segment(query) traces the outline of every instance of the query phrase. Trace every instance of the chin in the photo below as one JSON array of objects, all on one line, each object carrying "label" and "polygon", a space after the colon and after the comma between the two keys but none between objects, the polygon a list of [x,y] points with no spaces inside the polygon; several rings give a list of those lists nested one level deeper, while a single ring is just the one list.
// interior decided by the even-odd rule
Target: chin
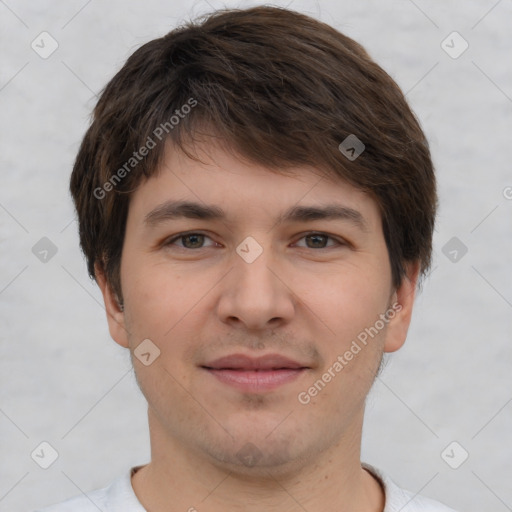
[{"label": "chin", "polygon": [[263,425],[257,425],[254,421],[238,423],[236,428],[232,425],[226,427],[233,437],[229,436],[224,430],[221,438],[214,441],[203,438],[203,446],[199,447],[211,459],[212,463],[225,470],[240,474],[255,476],[265,476],[289,473],[299,465],[301,460],[310,462],[310,452],[316,452],[313,446],[305,446],[295,435],[282,427],[278,433],[275,426],[279,424],[273,417],[271,428],[266,421]]}]

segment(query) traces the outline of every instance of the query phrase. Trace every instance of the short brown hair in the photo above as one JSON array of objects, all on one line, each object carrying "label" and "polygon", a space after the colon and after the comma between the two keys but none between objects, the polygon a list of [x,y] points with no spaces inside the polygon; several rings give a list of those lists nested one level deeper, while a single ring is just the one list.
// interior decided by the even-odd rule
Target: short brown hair
[{"label": "short brown hair", "polygon": [[[157,171],[163,154],[166,139],[194,159],[187,149],[203,129],[240,155],[277,173],[286,173],[291,166],[309,165],[328,176],[345,181],[370,195],[377,202],[382,218],[382,227],[389,254],[393,284],[397,288],[406,274],[404,264],[420,261],[421,279],[431,265],[432,240],[437,204],[435,177],[428,144],[418,122],[397,85],[389,75],[371,59],[362,46],[330,26],[300,13],[278,7],[260,6],[255,8],[218,10],[195,21],[189,21],[166,35],[145,44],[131,55],[123,67],[106,86],[94,110],[92,123],[81,144],[72,173],[70,187],[78,215],[81,247],[86,257],[90,276],[94,278],[96,263],[121,301],[120,263],[130,196],[137,186]],[[350,135],[355,135],[365,146],[362,154],[354,160],[341,152],[339,145]]]}]

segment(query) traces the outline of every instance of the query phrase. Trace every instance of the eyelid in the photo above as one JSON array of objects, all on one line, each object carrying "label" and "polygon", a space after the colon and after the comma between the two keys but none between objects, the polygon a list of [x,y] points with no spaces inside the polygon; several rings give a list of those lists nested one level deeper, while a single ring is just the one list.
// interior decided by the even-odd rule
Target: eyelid
[{"label": "eyelid", "polygon": [[[348,246],[351,244],[343,238],[319,231],[308,231],[301,233],[294,244],[308,236],[317,235],[324,236],[335,241],[337,245],[333,246],[329,246],[322,248],[314,249],[306,247],[301,247],[315,251],[326,250],[333,247],[340,246]],[[201,231],[188,231],[174,235],[170,238],[165,239],[161,246],[171,246],[177,241],[189,235],[202,235],[216,243],[208,234]],[[175,246],[181,249],[188,251],[199,251],[208,247],[201,247],[197,249],[189,249],[185,247]]]},{"label": "eyelid", "polygon": [[[209,239],[213,240],[208,234],[201,231],[189,231],[176,234],[169,238],[167,238],[163,241],[162,246],[168,246],[173,245],[177,241],[187,236],[192,235],[202,235]],[[180,249],[191,251],[197,251],[206,247],[202,247],[198,249],[188,249],[184,247],[176,246]]]},{"label": "eyelid", "polygon": [[[295,243],[299,241],[308,236],[317,235],[323,236],[336,242],[337,246],[328,246],[324,248],[316,249],[311,249],[316,251],[324,249],[325,250],[333,247],[340,246],[345,246],[350,244],[346,241],[340,237],[332,235],[331,234],[319,231],[307,231],[309,232],[302,233]],[[311,248],[305,247],[306,250]]]}]

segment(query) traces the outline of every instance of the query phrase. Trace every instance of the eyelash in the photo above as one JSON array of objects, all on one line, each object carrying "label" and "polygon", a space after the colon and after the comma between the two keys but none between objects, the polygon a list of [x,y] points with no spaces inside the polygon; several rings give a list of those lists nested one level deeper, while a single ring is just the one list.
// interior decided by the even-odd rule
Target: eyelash
[{"label": "eyelash", "polygon": [[[164,246],[171,246],[178,240],[183,239],[188,236],[195,235],[200,235],[212,239],[204,233],[198,232],[184,232],[186,233],[181,233],[168,240],[163,243]],[[339,239],[325,233],[321,232],[310,232],[303,235],[299,240],[301,240],[307,237],[316,235],[324,237],[328,239],[334,240],[338,246],[345,246],[349,244]],[[202,249],[206,249],[208,247],[203,247],[192,249],[189,248],[176,246],[180,249],[188,251],[198,251]],[[302,247],[302,248],[316,250],[314,251],[322,250],[326,250],[335,246],[328,246],[315,249],[315,248]]]}]

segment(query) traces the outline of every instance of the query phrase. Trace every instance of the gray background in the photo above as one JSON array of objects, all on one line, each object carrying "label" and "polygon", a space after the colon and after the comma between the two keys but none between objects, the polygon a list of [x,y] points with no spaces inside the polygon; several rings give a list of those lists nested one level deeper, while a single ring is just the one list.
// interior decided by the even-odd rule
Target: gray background
[{"label": "gray background", "polygon": [[[390,357],[388,365],[369,396],[362,459],[383,469],[401,486],[442,501],[459,510],[469,512],[512,510],[512,347],[512,272],[512,175],[511,170],[512,80],[511,53],[512,1],[494,0],[445,2],[401,0],[391,1],[289,1],[276,3],[317,17],[359,41],[401,86],[429,137],[439,182],[440,208],[435,237],[434,269],[417,300],[409,337],[403,349]],[[0,0],[0,100],[1,116],[0,255],[1,356],[0,361],[0,511],[28,511],[105,485],[133,465],[148,462],[149,450],[145,402],[133,378],[128,354],[110,339],[99,289],[89,278],[78,246],[77,225],[67,187],[72,163],[99,91],[138,46],[171,30],[181,20],[223,6],[248,6],[264,2],[236,2],[104,1],[37,2]],[[42,469],[30,456],[43,440],[55,447],[60,457],[47,469]],[[441,42],[455,30],[469,43],[469,48],[455,60],[442,49]],[[60,46],[45,60],[30,47],[42,31],[48,31]],[[32,251],[33,246],[45,236],[57,247],[57,253],[43,262]],[[470,456],[457,470],[448,466],[440,453],[455,440],[463,447],[448,451],[453,466],[466,449]],[[455,236],[468,250],[454,262],[447,243]]]}]

